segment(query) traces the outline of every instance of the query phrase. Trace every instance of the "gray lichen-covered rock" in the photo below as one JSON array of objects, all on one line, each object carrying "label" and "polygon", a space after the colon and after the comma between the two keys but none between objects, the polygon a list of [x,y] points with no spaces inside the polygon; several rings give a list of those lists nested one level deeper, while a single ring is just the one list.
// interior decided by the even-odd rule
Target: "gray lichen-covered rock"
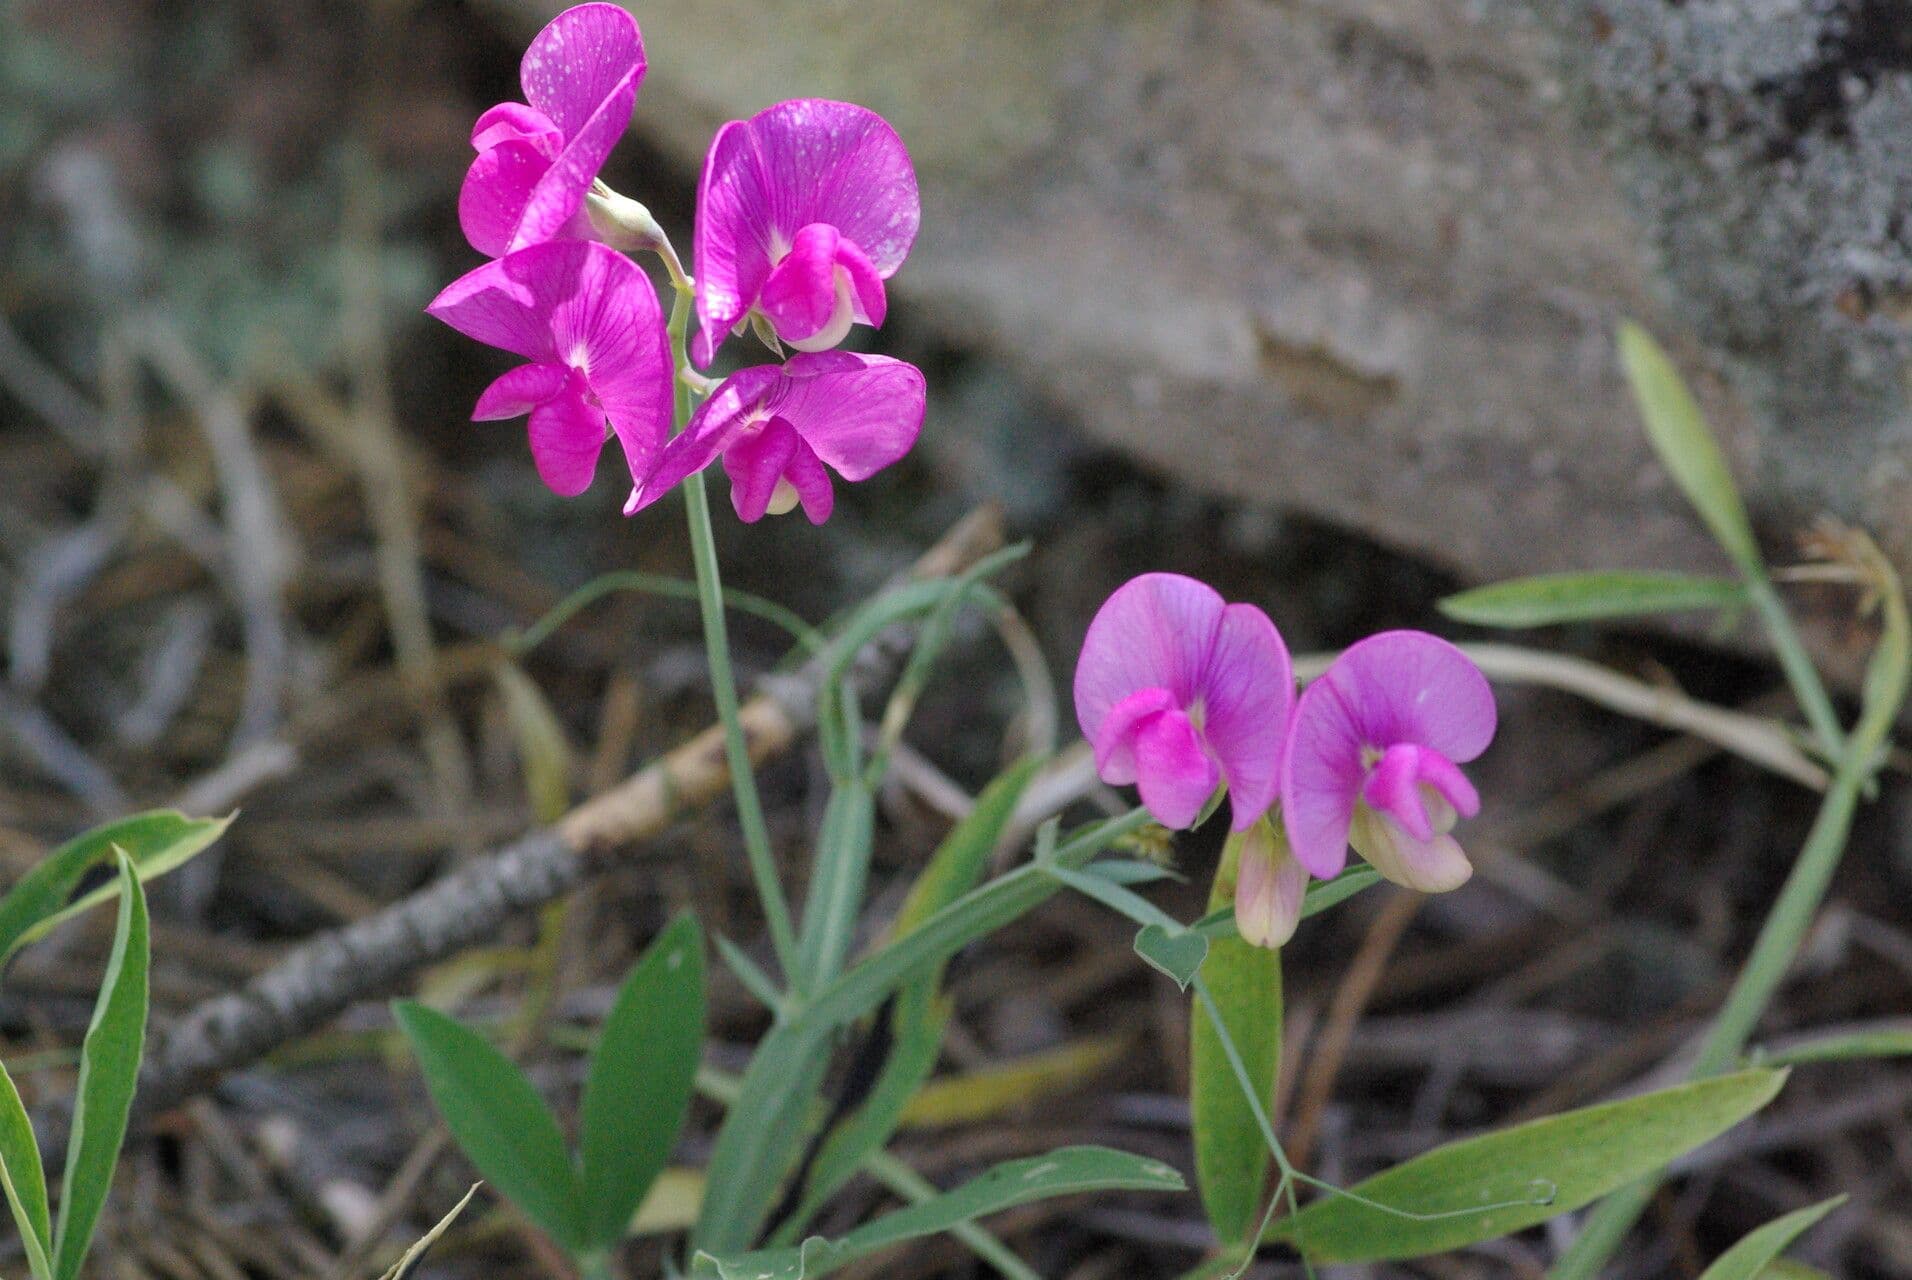
[{"label": "gray lichen-covered rock", "polygon": [[[1906,357],[1912,324],[1912,6],[1905,0],[1089,0],[1066,4],[981,0],[839,3],[814,0],[702,0],[641,6],[652,62],[638,125],[688,163],[720,122],[790,95],[851,97],[891,116],[917,156],[925,190],[924,234],[897,291],[929,324],[1008,361],[1087,432],[1188,483],[1327,517],[1436,559],[1475,579],[1583,565],[1715,566],[1720,562],[1649,457],[1613,366],[1614,322],[1633,315],[1658,332],[1697,383],[1777,552],[1820,510],[1867,523],[1912,568]],[[557,7],[549,0],[518,0],[533,17]]]}]

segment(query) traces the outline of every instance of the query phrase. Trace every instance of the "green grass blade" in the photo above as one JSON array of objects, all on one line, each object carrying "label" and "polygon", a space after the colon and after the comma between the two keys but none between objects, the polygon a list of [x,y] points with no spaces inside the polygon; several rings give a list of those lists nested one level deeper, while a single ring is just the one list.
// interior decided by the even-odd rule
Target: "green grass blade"
[{"label": "green grass blade", "polygon": [[1764,577],[1763,563],[1740,494],[1716,440],[1685,383],[1663,349],[1647,331],[1636,324],[1625,321],[1617,332],[1620,360],[1655,451],[1712,534],[1738,567],[1751,577]]},{"label": "green grass blade", "polygon": [[575,1252],[585,1244],[578,1182],[571,1158],[552,1113],[519,1068],[477,1033],[441,1013],[414,1002],[394,1002],[394,1016],[413,1047],[429,1094],[457,1143],[483,1176],[564,1247]]},{"label": "green grass blade", "polygon": [[233,819],[193,819],[173,811],[150,811],[100,826],[64,844],[22,877],[0,900],[0,964],[65,921],[118,895],[118,883],[109,882],[69,903],[69,898],[89,870],[101,863],[113,863],[116,846],[130,858],[142,883],[171,871],[218,840]]},{"label": "green grass blade", "polygon": [[47,1188],[37,1144],[26,1109],[4,1065],[0,1065],[0,1180],[26,1253],[30,1270],[35,1280],[52,1280],[51,1264],[52,1236]]},{"label": "green grass blade", "polygon": [[145,897],[132,859],[115,848],[121,898],[112,947],[89,1029],[84,1040],[54,1244],[53,1271],[56,1280],[75,1280],[112,1183],[137,1082],[148,1013],[149,928]]},{"label": "green grass blade", "polygon": [[580,1132],[585,1229],[590,1244],[607,1248],[622,1240],[638,1204],[664,1168],[686,1116],[700,1056],[705,1025],[703,935],[694,917],[683,915],[663,931],[634,966],[605,1019],[591,1061],[581,1107]]},{"label": "green grass blade", "polygon": [[1699,1280],[1758,1280],[1796,1238],[1847,1200],[1844,1194],[1780,1217],[1754,1230],[1734,1245],[1703,1272]]},{"label": "green grass blade", "polygon": [[1357,1184],[1348,1195],[1329,1194],[1293,1217],[1275,1223],[1266,1239],[1291,1241],[1315,1262],[1357,1262],[1407,1259],[1441,1253],[1512,1233],[1581,1207],[1645,1175],[1710,1140],[1763,1107],[1785,1083],[1784,1071],[1752,1070],[1556,1115],[1484,1136],[1448,1144]]},{"label": "green grass blade", "polygon": [[1743,583],[1730,579],[1657,572],[1590,572],[1541,575],[1492,584],[1450,596],[1438,602],[1442,613],[1457,621],[1498,628],[1523,628],[1693,610],[1741,608],[1750,603],[1750,593]]},{"label": "green grass blade", "polygon": [[944,1232],[984,1216],[1038,1200],[1071,1194],[1118,1191],[1177,1192],[1187,1188],[1179,1174],[1161,1162],[1110,1149],[1084,1146],[1060,1149],[1043,1156],[1007,1162],[942,1195],[881,1217],[834,1241],[813,1237],[798,1247],[724,1258],[702,1250],[693,1259],[692,1280],[812,1280],[850,1262],[904,1242]]}]

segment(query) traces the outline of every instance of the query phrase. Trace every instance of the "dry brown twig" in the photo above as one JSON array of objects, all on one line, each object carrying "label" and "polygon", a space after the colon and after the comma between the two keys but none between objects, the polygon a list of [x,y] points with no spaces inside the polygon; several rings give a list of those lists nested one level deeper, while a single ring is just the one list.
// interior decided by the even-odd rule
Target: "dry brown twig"
[{"label": "dry brown twig", "polygon": [[[206,1001],[180,1019],[150,1056],[142,1072],[137,1108],[147,1116],[205,1088],[217,1077],[317,1028],[358,999],[390,989],[407,975],[495,933],[507,918],[552,900],[618,864],[612,854],[658,835],[683,816],[718,799],[728,787],[721,727],[713,726],[548,827],[484,855],[371,917],[307,941],[237,992]],[[767,679],[741,712],[752,759],[759,762],[785,752],[814,722],[822,668],[814,661],[793,674]],[[931,579],[955,575],[1003,543],[1000,512],[987,506],[966,517],[913,566],[911,578]],[[882,634],[861,653],[850,677],[866,691],[891,677],[913,638],[915,627],[901,623]]]}]

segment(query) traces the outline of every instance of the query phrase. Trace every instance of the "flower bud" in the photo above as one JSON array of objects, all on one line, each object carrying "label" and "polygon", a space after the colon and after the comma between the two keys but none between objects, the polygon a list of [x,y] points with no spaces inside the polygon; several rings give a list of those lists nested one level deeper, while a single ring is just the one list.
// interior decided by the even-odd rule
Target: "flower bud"
[{"label": "flower bud", "polygon": [[1230,836],[1224,858],[1236,859],[1235,919],[1240,936],[1252,945],[1277,949],[1291,939],[1298,925],[1309,875],[1292,856],[1285,834],[1281,833],[1265,816],[1245,831]]}]

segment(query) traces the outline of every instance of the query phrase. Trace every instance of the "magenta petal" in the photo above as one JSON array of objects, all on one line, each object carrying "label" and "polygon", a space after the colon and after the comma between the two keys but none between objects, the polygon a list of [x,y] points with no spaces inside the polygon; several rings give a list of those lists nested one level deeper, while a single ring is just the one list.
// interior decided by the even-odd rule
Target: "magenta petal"
[{"label": "magenta petal", "polygon": [[1135,736],[1137,782],[1145,808],[1164,826],[1179,830],[1191,826],[1220,781],[1218,770],[1204,749],[1200,738],[1186,714],[1172,709],[1159,714],[1142,723]]},{"label": "magenta petal", "polygon": [[1389,748],[1378,763],[1370,770],[1362,789],[1362,799],[1373,809],[1390,817],[1416,841],[1431,841],[1436,833],[1419,790],[1422,748],[1409,744],[1398,744]]},{"label": "magenta petal", "polygon": [[789,239],[806,223],[828,223],[858,246],[883,278],[893,274],[908,254],[920,224],[920,202],[916,178],[906,149],[894,130],[879,114],[853,104],[817,99],[802,99],[776,104],[748,122],[758,141],[764,182],[769,190],[773,224]]},{"label": "magenta petal", "polygon": [[808,520],[814,525],[821,525],[827,521],[834,508],[834,490],[828,472],[808,445],[799,436],[798,447],[785,471],[784,477],[797,492],[799,502]]},{"label": "magenta petal", "polygon": [[777,484],[802,444],[790,424],[774,417],[759,428],[738,437],[723,454],[725,469],[731,481],[733,506],[739,518],[747,523],[755,523],[766,514]]},{"label": "magenta petal", "polygon": [[529,195],[510,245],[519,248],[557,238],[583,238],[588,232],[588,223],[580,215],[590,187],[613,148],[630,124],[637,83],[634,75],[613,89],[576,131],[567,134],[564,147]]},{"label": "magenta petal", "polygon": [[460,192],[458,210],[461,228],[473,248],[492,257],[502,256],[511,248],[527,205],[553,164],[532,140],[505,141],[480,153],[470,166]]},{"label": "magenta petal", "polygon": [[627,516],[650,505],[691,474],[704,469],[728,447],[739,431],[750,425],[780,381],[781,369],[773,364],[746,368],[728,378],[695,412],[685,430],[670,439],[659,452],[649,474],[639,478],[623,511]]},{"label": "magenta petal", "polygon": [[605,437],[603,415],[584,399],[581,389],[575,383],[558,396],[532,409],[528,429],[531,451],[540,477],[553,492],[564,497],[574,497],[589,488]]},{"label": "magenta petal", "polygon": [[853,302],[853,320],[880,328],[887,315],[887,301],[883,278],[870,260],[853,241],[842,239],[838,243],[836,257],[837,266],[845,271],[850,283]]},{"label": "magenta petal", "polygon": [[475,150],[481,153],[508,141],[529,141],[546,157],[555,156],[562,147],[563,133],[545,114],[532,107],[517,102],[505,102],[490,108],[477,119],[471,133],[471,143]]},{"label": "magenta petal", "polygon": [[1084,640],[1074,680],[1074,701],[1083,736],[1094,743],[1113,708],[1136,690],[1157,687],[1169,689],[1176,706],[1188,707],[1200,691],[1200,683],[1224,608],[1223,598],[1205,584],[1179,574],[1151,573],[1135,578],[1112,594],[1093,619]]},{"label": "magenta petal", "polygon": [[1457,766],[1435,751],[1424,751],[1420,764],[1420,781],[1433,788],[1461,817],[1475,817],[1480,811],[1480,797],[1476,788]]},{"label": "magenta petal", "polygon": [[835,278],[838,235],[833,227],[813,223],[799,230],[789,253],[770,272],[760,289],[760,305],[779,337],[790,343],[802,342],[830,325],[837,303]]},{"label": "magenta petal", "polygon": [[1202,681],[1204,714],[1203,733],[1220,764],[1229,787],[1232,830],[1244,831],[1272,807],[1278,796],[1282,756],[1294,700],[1294,683],[1289,653],[1276,627],[1263,611],[1249,604],[1230,604],[1223,610]]},{"label": "magenta petal", "polygon": [[1346,862],[1349,833],[1363,780],[1362,743],[1340,697],[1324,676],[1302,692],[1296,704],[1285,750],[1280,794],[1282,818],[1295,858],[1315,877],[1325,879],[1338,874]]},{"label": "magenta petal", "polygon": [[[614,3],[586,3],[562,11],[532,40],[521,62],[521,79],[527,102],[550,119],[569,138],[575,138],[601,104],[628,83],[632,94],[647,65],[638,24],[629,12]],[[623,124],[629,123],[628,106]]]},{"label": "magenta petal", "polygon": [[647,476],[670,433],[674,407],[674,371],[662,312],[653,282],[627,257],[598,243],[569,241],[536,246],[511,255],[503,261],[513,265],[530,256],[524,272],[541,287],[540,306],[548,304],[550,332],[557,351],[581,362],[580,367],[616,433],[633,477]]},{"label": "magenta petal", "polygon": [[1141,724],[1157,714],[1175,708],[1173,694],[1165,688],[1155,687],[1139,690],[1125,698],[1110,711],[1092,741],[1098,776],[1109,785],[1127,785],[1136,782],[1134,739]]},{"label": "magenta petal", "polygon": [[698,364],[708,366],[717,347],[753,305],[771,268],[772,217],[770,197],[763,185],[754,137],[747,122],[733,121],[720,129],[713,141],[699,181],[693,237],[693,265],[699,326],[693,352]]},{"label": "magenta petal", "polygon": [[1348,648],[1322,677],[1339,691],[1364,743],[1380,750],[1399,742],[1431,748],[1458,765],[1473,760],[1485,750],[1494,736],[1497,715],[1491,689],[1480,671],[1455,645],[1416,630],[1379,633]]},{"label": "magenta petal", "polygon": [[564,367],[552,364],[526,364],[510,370],[492,382],[480,396],[472,413],[473,421],[487,421],[511,418],[528,413],[534,408],[557,395],[565,385],[569,373]]},{"label": "magenta petal", "polygon": [[845,352],[822,352],[795,356],[783,366],[784,376],[775,407],[777,414],[790,422],[820,460],[850,481],[860,481],[907,455],[919,436],[925,415],[925,378],[912,364],[887,357]]},{"label": "magenta petal", "polygon": [[427,307],[426,312],[468,337],[540,363],[560,363],[549,327],[550,299],[544,298],[526,282],[523,264],[514,267],[511,263],[524,255],[513,255],[511,259],[501,259],[482,265],[451,283]]}]

